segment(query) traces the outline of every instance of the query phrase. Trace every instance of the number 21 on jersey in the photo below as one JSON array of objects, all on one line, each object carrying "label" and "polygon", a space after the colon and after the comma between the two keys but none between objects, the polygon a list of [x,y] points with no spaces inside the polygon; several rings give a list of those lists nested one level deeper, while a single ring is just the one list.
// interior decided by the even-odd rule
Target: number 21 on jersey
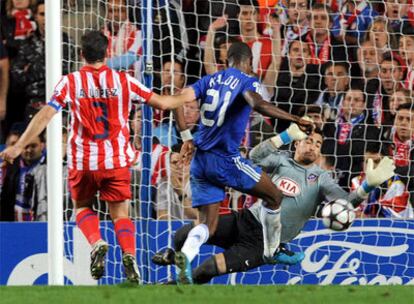
[{"label": "number 21 on jersey", "polygon": [[232,95],[231,91],[227,91],[224,95],[223,102],[220,106],[217,121],[210,119],[206,118],[206,112],[215,112],[219,106],[220,100],[220,95],[218,90],[212,89],[207,90],[207,95],[212,97],[212,103],[205,103],[202,105],[200,110],[201,114],[201,122],[208,127],[212,127],[215,123],[219,128],[223,124],[225,116],[226,111],[230,102],[231,96]]}]

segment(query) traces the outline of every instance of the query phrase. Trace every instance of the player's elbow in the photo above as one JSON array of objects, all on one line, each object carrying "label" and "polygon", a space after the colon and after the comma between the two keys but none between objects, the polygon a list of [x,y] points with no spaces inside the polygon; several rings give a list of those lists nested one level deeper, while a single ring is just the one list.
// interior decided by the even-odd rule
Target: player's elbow
[{"label": "player's elbow", "polygon": [[160,103],[157,107],[159,109],[163,111],[170,110],[174,109],[173,108],[173,106],[172,108],[169,102],[164,102]]},{"label": "player's elbow", "polygon": [[174,100],[170,97],[172,96],[162,96],[155,94],[154,94],[152,98],[150,100],[150,105],[155,108],[163,111],[168,110],[174,109],[175,107],[173,106],[174,102],[173,103]]},{"label": "player's elbow", "polygon": [[266,106],[266,104],[261,102],[254,102],[252,106],[252,109],[257,112],[260,113],[261,113],[265,112]]}]

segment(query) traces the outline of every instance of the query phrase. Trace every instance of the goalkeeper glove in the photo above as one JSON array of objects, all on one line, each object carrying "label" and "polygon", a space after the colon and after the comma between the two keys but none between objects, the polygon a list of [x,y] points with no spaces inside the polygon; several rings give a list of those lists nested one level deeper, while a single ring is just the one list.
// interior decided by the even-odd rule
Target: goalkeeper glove
[{"label": "goalkeeper glove", "polygon": [[362,184],[358,189],[357,192],[360,197],[366,197],[370,191],[371,191],[389,179],[395,174],[394,172],[395,168],[396,168],[392,159],[388,157],[384,157],[380,162],[374,170],[373,159],[368,159],[366,170],[365,175],[366,173],[366,178]]},{"label": "goalkeeper glove", "polygon": [[270,139],[276,148],[279,148],[284,145],[291,143],[292,141],[301,140],[305,139],[308,136],[302,131],[301,131],[297,124],[292,123],[289,127],[289,128],[284,131],[276,136],[275,136]]}]

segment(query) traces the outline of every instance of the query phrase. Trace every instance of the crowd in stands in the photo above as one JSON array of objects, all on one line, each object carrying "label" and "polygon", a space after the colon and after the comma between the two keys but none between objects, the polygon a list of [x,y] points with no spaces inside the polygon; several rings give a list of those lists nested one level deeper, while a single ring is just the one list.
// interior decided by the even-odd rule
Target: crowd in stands
[{"label": "crowd in stands", "polygon": [[[358,210],[361,217],[381,217],[414,218],[414,4],[407,0],[196,0],[157,1],[153,5],[153,32],[154,90],[162,94],[175,94],[201,77],[226,68],[227,50],[234,41],[243,41],[251,47],[253,55],[253,71],[262,83],[261,94],[264,99],[291,113],[310,116],[325,135],[319,165],[332,173],[343,188],[350,191],[358,186],[364,177],[362,173],[368,157],[378,162],[384,156],[392,157],[397,167],[396,175],[373,192]],[[0,57],[0,140],[3,146],[12,145],[35,113],[48,102],[45,86],[45,6],[43,0],[1,0]],[[139,0],[64,0],[62,12],[62,73],[66,74],[79,68],[81,64],[78,42],[85,29],[100,28],[109,40],[107,65],[113,69],[126,71],[138,79],[142,79],[143,38]],[[182,143],[171,112],[154,111],[152,120],[153,134],[151,181],[153,188],[153,217],[160,219],[195,219],[197,213],[191,206],[191,192],[189,186],[189,168],[177,155]],[[42,135],[27,147],[20,159],[11,165],[3,163],[0,172],[0,221],[45,221],[47,216],[46,165],[46,137]],[[131,118],[131,143],[136,151],[131,169],[133,176],[133,216],[140,217],[139,190],[142,167],[142,108],[137,105]],[[275,121],[253,113],[240,151],[247,155],[250,149],[268,137],[287,128],[287,121]],[[230,189],[221,211],[251,206],[256,199]],[[195,101],[185,106],[184,115],[193,135],[197,135],[197,123],[204,115]],[[70,195],[65,193],[65,219],[72,219]],[[65,123],[69,123],[70,117],[64,116]],[[97,198],[97,209],[102,208]]]}]

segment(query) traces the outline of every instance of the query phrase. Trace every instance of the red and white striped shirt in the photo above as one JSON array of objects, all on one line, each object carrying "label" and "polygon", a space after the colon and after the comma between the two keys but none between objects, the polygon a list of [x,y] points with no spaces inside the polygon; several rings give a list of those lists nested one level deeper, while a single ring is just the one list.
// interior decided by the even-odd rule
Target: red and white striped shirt
[{"label": "red and white striped shirt", "polygon": [[403,87],[408,90],[413,90],[414,88],[414,71],[412,66],[410,66],[409,68],[408,66],[407,74],[406,78],[403,84]]},{"label": "red and white striped shirt", "polygon": [[117,72],[104,65],[99,70],[89,66],[85,66],[78,71],[64,76],[55,88],[55,92],[49,105],[59,110],[69,103],[71,114],[71,121],[69,134],[67,155],[68,159],[68,167],[71,169],[92,171],[125,167],[130,165],[134,157],[134,153],[129,141],[130,132],[128,118],[132,105],[132,101],[145,102],[151,98],[153,92],[137,80],[124,72]]},{"label": "red and white striped shirt", "polygon": [[[162,179],[167,177],[170,172],[169,162],[170,154],[170,149],[167,147],[160,144],[153,144],[152,148],[151,159],[151,181],[152,185],[157,185]],[[142,151],[136,149],[135,154],[135,159],[133,163],[133,168],[139,171],[142,171]]]},{"label": "red and white striped shirt", "polygon": [[[107,24],[103,30],[104,35],[108,38],[108,45],[107,54],[108,58],[122,55],[127,52],[131,52],[140,55],[142,55],[142,38],[141,31],[134,25],[130,21],[126,21],[120,24],[118,33],[115,36],[109,29]],[[140,77],[140,72],[142,63],[141,60],[141,56],[140,56],[138,61],[133,64],[130,68],[128,72],[132,75],[138,78]]]},{"label": "red and white striped shirt", "polygon": [[251,48],[253,56],[253,72],[260,78],[265,76],[266,72],[270,65],[272,60],[272,42],[270,38],[266,37],[262,37],[260,38],[246,43]]}]

